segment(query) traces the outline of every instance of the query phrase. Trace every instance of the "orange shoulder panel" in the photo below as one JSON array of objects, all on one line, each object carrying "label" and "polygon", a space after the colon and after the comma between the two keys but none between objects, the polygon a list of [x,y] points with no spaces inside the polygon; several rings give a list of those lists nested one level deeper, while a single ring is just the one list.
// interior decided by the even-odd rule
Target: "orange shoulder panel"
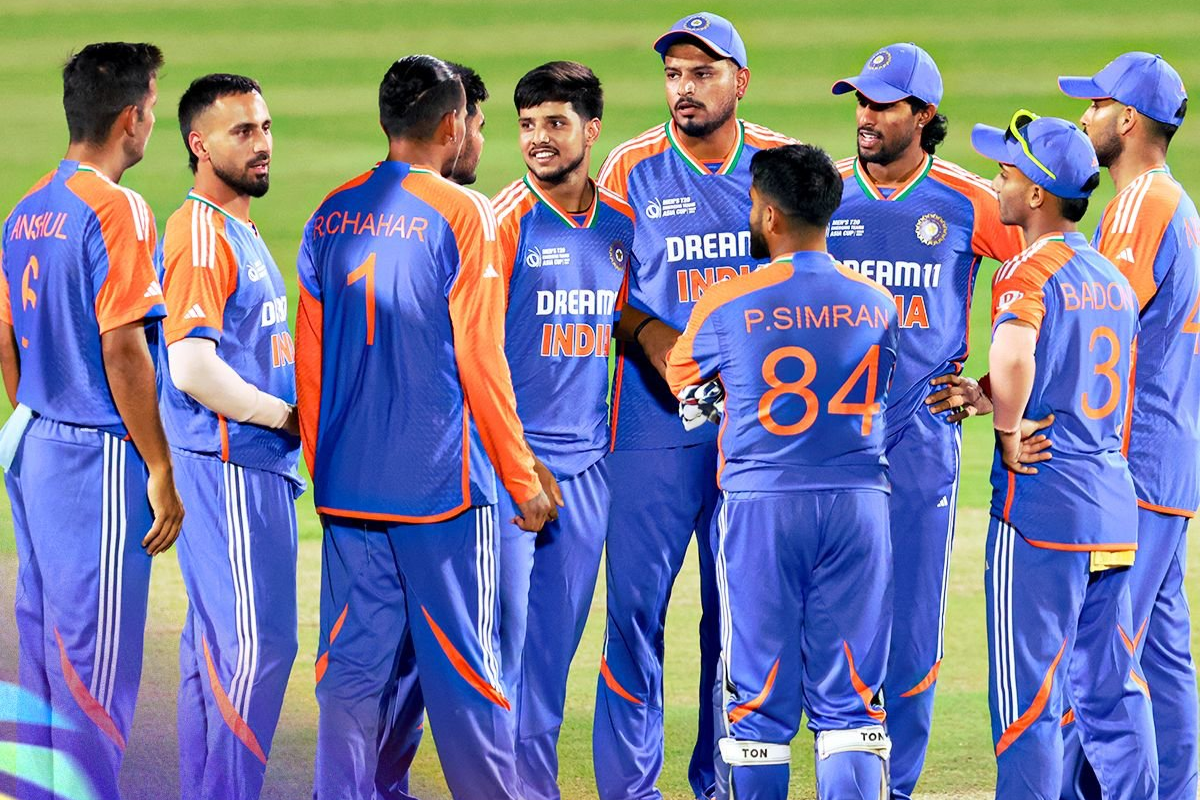
[{"label": "orange shoulder panel", "polygon": [[1097,249],[1123,273],[1135,290],[1141,309],[1145,307],[1158,291],[1153,272],[1156,257],[1168,227],[1177,209],[1183,193],[1182,187],[1166,173],[1155,171],[1146,173],[1136,179],[1112,200],[1105,209]]},{"label": "orange shoulder panel", "polygon": [[619,212],[629,219],[632,223],[636,221],[635,213],[630,205],[619,196],[605,188],[601,186],[597,185],[598,197],[599,201]]},{"label": "orange shoulder panel", "polygon": [[764,126],[748,122],[743,122],[745,141],[749,144],[760,149],[769,149],[785,145],[798,144],[798,140],[784,134],[779,133]]},{"label": "orange shoulder panel", "polygon": [[849,177],[853,174],[854,164],[856,157],[848,157],[834,162],[835,166],[838,170],[843,179]]},{"label": "orange shoulder panel", "polygon": [[327,201],[338,193],[354,188],[366,182],[374,173],[374,167],[372,169],[352,178],[328,193],[325,197],[322,202]]},{"label": "orange shoulder panel", "polygon": [[208,328],[222,333],[226,301],[237,287],[238,269],[232,249],[227,239],[225,216],[207,204],[190,198],[168,219],[163,244],[164,268],[163,289],[169,315],[164,322],[164,336],[168,345],[184,338],[197,328]]},{"label": "orange shoulder panel", "polygon": [[645,159],[662,153],[670,149],[665,124],[660,124],[638,136],[623,143],[612,150],[600,168],[596,182],[625,201],[628,196],[628,176],[635,165]]},{"label": "orange shoulder panel", "polygon": [[520,236],[521,221],[527,212],[537,204],[537,198],[520,179],[504,189],[492,199],[491,204],[497,220],[498,231],[497,238],[498,257],[504,281],[506,304]]},{"label": "orange shoulder panel", "polygon": [[95,310],[101,334],[142,319],[156,306],[163,303],[162,291],[152,262],[157,236],[153,216],[142,198],[136,192],[119,186],[98,173],[80,170],[67,180],[66,186],[90,207],[96,215],[108,260],[108,272],[95,300]]},{"label": "orange shoulder panel", "polygon": [[[1045,313],[1044,290],[1047,282],[1073,257],[1075,251],[1063,241],[1047,239],[1036,242],[1017,257],[1003,264],[996,274],[992,292],[992,325],[1002,311],[1012,312],[1019,319],[1028,323],[1039,329]],[[1006,300],[1004,309],[999,306],[1001,300]]]}]

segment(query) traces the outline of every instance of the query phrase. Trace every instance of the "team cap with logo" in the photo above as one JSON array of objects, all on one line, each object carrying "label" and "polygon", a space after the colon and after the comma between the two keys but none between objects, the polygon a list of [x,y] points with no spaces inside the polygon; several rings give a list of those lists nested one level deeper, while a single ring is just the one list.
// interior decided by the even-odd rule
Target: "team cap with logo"
[{"label": "team cap with logo", "polygon": [[1121,54],[1093,77],[1062,76],[1057,80],[1063,94],[1080,99],[1100,99],[1111,98],[1161,123],[1178,126],[1184,121],[1184,103],[1187,98],[1186,89],[1178,72],[1158,54],[1136,51]]},{"label": "team cap with logo", "polygon": [[1039,116],[1022,108],[1015,113],[1006,130],[977,123],[972,130],[971,139],[974,149],[982,155],[999,163],[1013,165],[1030,180],[1060,198],[1081,199],[1089,197],[1092,190],[1086,188],[1100,172],[1096,152],[1087,136],[1073,124],[1063,119]]},{"label": "team cap with logo", "polygon": [[654,48],[664,59],[669,48],[678,42],[693,40],[719,55],[731,59],[741,68],[748,67],[745,45],[736,29],[730,21],[716,14],[702,11],[683,17],[655,41]]},{"label": "team cap with logo", "polygon": [[833,85],[832,94],[839,95],[858,90],[872,102],[884,104],[896,102],[911,96],[929,105],[939,105],[943,95],[943,85],[940,73],[934,61],[926,51],[912,43],[896,43],[881,48],[868,58],[859,75],[843,79]]}]

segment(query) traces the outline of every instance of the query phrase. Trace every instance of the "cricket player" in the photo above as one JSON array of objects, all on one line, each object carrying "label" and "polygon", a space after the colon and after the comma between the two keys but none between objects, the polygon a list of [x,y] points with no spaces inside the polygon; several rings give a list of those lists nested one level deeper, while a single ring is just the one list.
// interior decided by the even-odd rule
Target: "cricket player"
[{"label": "cricket player", "polygon": [[[413,800],[408,792],[409,770],[418,750],[424,729],[425,707],[417,671],[415,654],[410,639],[401,646],[394,677],[383,696],[382,713],[386,722],[381,726],[376,769],[376,793],[380,800]],[[490,96],[482,77],[473,68],[447,60],[446,64],[463,85],[466,99],[466,138],[459,154],[442,176],[463,186],[474,184],[484,142],[483,129],[485,121],[482,105]],[[501,628],[502,644],[506,641],[502,623]]]},{"label": "cricket player", "polygon": [[[559,517],[534,534],[502,521],[501,549],[503,669],[515,700],[517,770],[526,800],[559,800],[557,740],[563,718],[569,667],[582,636],[595,586],[607,529],[610,502],[609,479],[604,458],[610,447],[608,415],[608,365],[614,309],[630,261],[634,214],[626,204],[589,178],[591,151],[600,134],[604,99],[599,79],[583,64],[559,61],[545,64],[523,75],[514,92],[521,151],[529,172],[493,198],[507,298],[505,346],[522,423],[532,449],[553,475],[561,492]],[[501,499],[501,520],[515,516],[511,500]]]},{"label": "cricket player", "polygon": [[[996,439],[985,579],[990,663],[989,698],[998,775],[996,797],[1008,799],[1058,797],[1064,772],[1061,721],[1070,703],[1086,751],[1106,798],[1155,798],[1158,772],[1149,698],[1130,638],[1129,568],[1138,546],[1136,496],[1122,448],[1138,302],[1130,283],[1075,230],[1099,177],[1096,154],[1086,135],[1070,123],[1020,110],[1005,130],[977,124],[971,136],[976,150],[1001,164],[996,182],[1001,220],[1021,227],[1030,245],[998,270],[993,287],[993,335],[988,359]],[[1053,457],[1033,466],[1020,463],[1023,420],[1049,417]]]},{"label": "cricket player", "polygon": [[194,80],[179,101],[179,122],[195,183],[182,206],[169,218],[163,242],[163,284],[169,316],[164,323],[165,362],[170,366],[162,381],[162,407],[177,466],[179,491],[190,511],[177,552],[190,603],[180,646],[178,717],[181,790],[184,798],[258,798],[271,743],[297,647],[296,551],[297,535],[294,501],[301,487],[297,472],[300,443],[295,404],[294,345],[288,326],[286,285],[250,214],[251,200],[267,194],[272,146],[271,117],[257,81],[241,75],[211,74]]},{"label": "cricket player", "polygon": [[153,261],[156,238],[154,218],[139,194],[118,184],[126,171],[141,160],[155,122],[156,78],[164,60],[153,44],[114,42],[88,45],[69,59],[63,69],[65,111],[71,140],[63,161],[28,191],[4,223],[0,299],[0,361],[9,398],[20,403],[5,439],[23,434],[7,476],[19,557],[16,609],[21,684],[29,693],[51,704],[64,723],[43,727],[34,744],[47,748],[50,774],[37,776],[47,786],[80,769],[98,797],[119,798],[118,774],[130,730],[139,682],[152,555],[167,551],[179,533],[184,513],[158,408],[151,346],[156,340],[154,323],[166,313]]},{"label": "cricket player", "polygon": [[845,182],[842,204],[829,225],[829,251],[844,265],[884,285],[896,298],[900,332],[896,374],[887,411],[887,451],[892,475],[891,530],[896,597],[905,599],[896,605],[884,692],[893,744],[891,767],[893,797],[906,799],[912,796],[922,768],[930,733],[935,686],[943,654],[947,588],[961,461],[961,427],[926,410],[926,402],[944,400],[937,385],[975,382],[957,377],[967,356],[970,309],[977,271],[984,256],[1003,261],[1022,249],[1020,230],[1000,224],[994,193],[983,179],[933,154],[947,132],[947,119],[938,110],[944,90],[937,66],[925,50],[908,42],[883,46],[868,58],[859,75],[835,83],[833,94],[856,93],[857,156],[837,162]]},{"label": "cricket player", "polygon": [[717,500],[715,427],[684,431],[677,418],[678,402],[662,379],[666,354],[684,327],[693,304],[709,285],[760,266],[749,250],[749,163],[753,154],[794,140],[736,117],[737,106],[751,82],[746,49],[732,22],[702,11],[679,20],[653,45],[663,60],[669,120],[613,149],[599,172],[598,183],[633,208],[636,221],[627,301],[618,324],[612,407],[612,451],[607,461],[611,479],[612,503],[606,547],[607,625],[597,696],[592,748],[601,800],[659,797],[655,784],[663,761],[663,630],[671,588],[694,531],[699,551],[703,615],[700,626],[699,715],[697,737],[688,772],[696,797],[711,796],[715,784],[716,712],[720,702],[716,684],[719,637],[714,555],[710,540],[711,520]]},{"label": "cricket player", "polygon": [[1195,671],[1190,650],[1190,618],[1183,583],[1186,559],[1186,530],[1200,503],[1200,223],[1195,204],[1166,167],[1167,147],[1186,114],[1187,96],[1180,76],[1162,57],[1140,51],[1121,55],[1093,77],[1061,77],[1058,84],[1066,95],[1092,100],[1080,122],[1096,150],[1100,166],[1108,169],[1118,194],[1104,210],[1091,243],[1130,280],[1137,297],[1141,326],[1131,390],[1133,403],[1124,430],[1123,451],[1127,455],[1137,494],[1138,555],[1129,573],[1133,626],[1126,632],[1135,645],[1152,698],[1160,771],[1159,797],[1165,800],[1193,799],[1197,793],[1197,700]]},{"label": "cricket player", "polygon": [[685,331],[669,355],[667,377],[676,394],[718,376],[726,391],[722,431],[717,563],[725,692],[720,755],[730,768],[728,797],[785,800],[788,795],[790,747],[804,711],[816,736],[817,795],[824,800],[886,800],[889,741],[882,708],[873,700],[882,683],[888,648],[892,597],[884,411],[897,352],[897,308],[888,290],[835,262],[825,248],[825,229],[843,194],[842,177],[825,153],[814,146],[794,145],[756,153],[751,162],[751,253],[773,261],[759,271],[710,287],[694,309]]},{"label": "cricket player", "polygon": [[500,681],[495,474],[514,497],[520,524],[539,530],[551,511],[518,420],[504,351],[504,289],[497,256],[495,219],[484,197],[443,178],[464,146],[466,102],[462,84],[443,62],[431,56],[408,56],[391,65],[380,86],[380,120],[389,142],[388,159],[337,188],[307,223],[298,260],[300,295],[297,372],[302,436],[324,529],[321,632],[316,670],[319,716],[315,793],[318,798],[371,798],[375,789],[382,698],[405,640],[411,638],[419,678],[449,788],[455,798],[519,797],[513,764],[512,707]]}]

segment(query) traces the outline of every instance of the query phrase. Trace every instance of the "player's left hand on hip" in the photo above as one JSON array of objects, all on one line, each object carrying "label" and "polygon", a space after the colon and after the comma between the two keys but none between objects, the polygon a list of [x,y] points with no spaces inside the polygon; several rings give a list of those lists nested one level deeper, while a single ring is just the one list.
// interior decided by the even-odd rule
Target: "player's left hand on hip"
[{"label": "player's left hand on hip", "polygon": [[946,412],[950,412],[944,419],[949,423],[958,423],[971,416],[991,414],[993,408],[990,398],[985,394],[980,385],[975,379],[954,373],[949,373],[930,380],[931,385],[946,387],[930,394],[925,401],[930,412],[936,416]]},{"label": "player's left hand on hip", "polygon": [[1053,457],[1050,451],[1052,440],[1046,435],[1038,432],[1047,428],[1053,423],[1055,418],[1052,413],[1040,420],[1023,419],[1021,423],[1021,438],[1019,460],[1022,464],[1031,464],[1049,460]]},{"label": "player's left hand on hip", "polygon": [[679,415],[686,430],[692,430],[701,426],[707,421],[718,425],[724,410],[725,389],[718,378],[714,378],[702,384],[685,387],[679,394]]},{"label": "player's left hand on hip", "polygon": [[555,521],[558,517],[557,509],[565,505],[563,494],[555,477],[542,461],[535,456],[534,469],[543,491],[552,502],[548,521]]}]

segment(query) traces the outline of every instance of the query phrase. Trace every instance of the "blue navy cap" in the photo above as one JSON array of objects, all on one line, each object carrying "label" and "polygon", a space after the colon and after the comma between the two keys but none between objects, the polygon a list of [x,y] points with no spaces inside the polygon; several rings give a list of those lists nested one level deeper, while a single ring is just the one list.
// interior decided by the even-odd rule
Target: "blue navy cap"
[{"label": "blue navy cap", "polygon": [[1187,97],[1185,86],[1178,72],[1158,54],[1136,51],[1120,55],[1093,77],[1062,76],[1058,80],[1060,89],[1068,96],[1084,99],[1100,99],[1111,98],[1161,123],[1178,126],[1183,122],[1183,105]]},{"label": "blue navy cap", "polygon": [[654,49],[665,59],[668,48],[681,41],[696,40],[709,49],[721,56],[732,59],[738,66],[743,68],[748,66],[745,46],[736,29],[730,21],[716,14],[702,11],[685,17],[679,20],[665,33],[654,42]]},{"label": "blue navy cap", "polygon": [[1012,164],[1030,180],[1060,198],[1081,199],[1089,197],[1092,190],[1083,188],[1099,173],[1098,160],[1094,149],[1086,134],[1073,124],[1063,119],[1038,116],[1019,110],[1007,130],[979,124],[972,129],[971,140],[974,149],[982,155],[999,163]]},{"label": "blue navy cap", "polygon": [[832,94],[838,95],[857,90],[873,102],[887,104],[899,101],[911,96],[929,105],[939,105],[943,95],[943,84],[939,70],[930,55],[914,43],[896,43],[881,48],[868,58],[859,75],[841,80],[833,85]]}]

